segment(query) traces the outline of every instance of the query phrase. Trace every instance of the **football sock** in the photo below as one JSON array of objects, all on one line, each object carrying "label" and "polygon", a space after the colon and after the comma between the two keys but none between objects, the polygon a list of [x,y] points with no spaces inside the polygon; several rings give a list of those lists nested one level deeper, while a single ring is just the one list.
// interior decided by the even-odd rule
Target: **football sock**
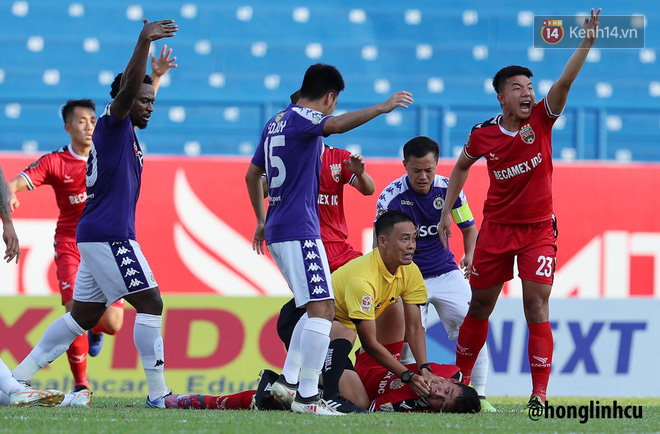
[{"label": "football sock", "polygon": [[304,326],[308,318],[305,314],[297,323],[292,334],[289,348],[282,371],[282,374],[288,383],[293,384],[297,384],[302,362],[301,345],[301,339]]},{"label": "football sock", "polygon": [[170,393],[163,374],[164,368],[164,352],[163,341],[161,336],[162,316],[140,313],[136,314],[134,329],[134,342],[140,357],[146,377],[149,391],[149,397],[152,401]]},{"label": "football sock", "polygon": [[85,331],[72,317],[70,313],[66,313],[65,315],[57,319],[47,328],[42,337],[35,347],[28,355],[12,372],[14,378],[20,381],[27,381],[31,380],[38,370],[46,366],[53,361],[67,350],[76,337],[82,335]]},{"label": "football sock", "polygon": [[553,339],[552,332],[549,321],[535,324],[528,324],[529,330],[528,355],[529,359],[533,386],[532,396],[539,396],[544,402],[546,399],[546,391],[551,369],[553,350]]},{"label": "football sock", "polygon": [[226,396],[204,396],[204,404],[206,409],[217,409],[238,410],[243,409],[245,410],[250,409],[252,398],[257,391],[249,390]]},{"label": "football sock", "polygon": [[89,389],[89,384],[86,373],[87,363],[87,356],[89,349],[89,344],[87,336],[84,334],[79,336],[72,342],[67,351],[67,354],[70,368],[74,378],[74,386],[83,385]]},{"label": "football sock", "polygon": [[456,364],[461,370],[464,376],[464,383],[469,384],[471,380],[472,370],[480,350],[484,345],[488,332],[488,319],[477,319],[468,314],[460,328],[456,350]]},{"label": "football sock", "polygon": [[487,345],[484,344],[478,355],[472,371],[472,386],[477,392],[479,396],[485,396],[486,383],[488,372],[489,366],[489,362]]},{"label": "football sock", "polygon": [[321,371],[330,341],[329,335],[332,327],[332,322],[322,318],[314,317],[308,318],[304,325],[300,340],[302,345],[301,350],[301,360],[300,381],[298,389],[299,395],[303,398],[308,398],[318,394],[318,384]]},{"label": "football sock", "polygon": [[401,352],[401,356],[400,361],[403,365],[413,364],[415,363],[415,359],[409,346],[408,342],[404,342]]},{"label": "football sock", "polygon": [[323,379],[323,394],[324,398],[329,398],[339,394],[339,382],[351,350],[353,346],[350,341],[343,339],[335,339],[330,342],[323,367],[322,377]]}]

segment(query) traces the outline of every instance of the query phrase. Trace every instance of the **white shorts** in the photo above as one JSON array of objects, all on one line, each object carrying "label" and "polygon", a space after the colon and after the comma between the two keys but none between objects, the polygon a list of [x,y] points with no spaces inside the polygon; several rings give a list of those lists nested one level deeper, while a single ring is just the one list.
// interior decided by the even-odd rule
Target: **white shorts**
[{"label": "white shorts", "polygon": [[77,243],[81,256],[81,260],[77,275],[73,297],[75,301],[104,303],[108,306],[120,299],[130,294],[157,287],[157,283],[146,259],[142,253],[139,245],[134,239],[118,242],[87,242]]},{"label": "white shorts", "polygon": [[268,248],[294,295],[296,306],[301,308],[311,301],[334,300],[334,295],[328,261],[322,241],[318,239],[312,240],[299,240],[274,243],[269,244]]},{"label": "white shorts", "polygon": [[422,323],[425,328],[427,324],[428,308],[429,303],[434,305],[439,316],[448,334],[449,339],[453,340],[458,337],[459,329],[463,322],[468,311],[471,298],[471,291],[468,280],[464,278],[463,273],[459,270],[453,270],[453,271],[431,278],[423,280],[427,288],[428,298],[426,305],[422,306],[421,312],[422,316]]}]

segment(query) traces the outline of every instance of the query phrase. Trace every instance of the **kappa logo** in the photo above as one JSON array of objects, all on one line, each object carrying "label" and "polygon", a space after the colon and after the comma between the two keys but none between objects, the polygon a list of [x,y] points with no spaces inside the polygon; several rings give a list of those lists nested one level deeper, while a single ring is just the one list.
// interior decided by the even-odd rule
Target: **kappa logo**
[{"label": "kappa logo", "polygon": [[131,267],[126,272],[124,276],[124,278],[129,277],[131,277],[137,274],[139,274],[141,273],[137,270]]},{"label": "kappa logo", "polygon": [[135,262],[135,261],[130,258],[126,257],[122,258],[122,261],[120,265],[122,267],[129,265]]},{"label": "kappa logo", "polygon": [[308,252],[305,258],[305,260],[312,260],[317,259],[320,257],[314,252]]},{"label": "kappa logo", "polygon": [[308,272],[310,271],[314,272],[320,270],[321,268],[318,264],[314,262],[309,266],[307,270]]},{"label": "kappa logo", "polygon": [[126,248],[127,247],[121,246],[117,251],[116,256],[123,255],[130,252],[132,251]]},{"label": "kappa logo", "polygon": [[316,243],[314,241],[310,240],[306,240],[303,246],[305,248],[312,248],[316,246]]},{"label": "kappa logo", "polygon": [[338,183],[340,181],[341,177],[342,166],[339,162],[339,164],[330,164],[330,167],[333,180]]},{"label": "kappa logo", "polygon": [[134,288],[144,284],[145,283],[136,278],[132,279],[128,287],[130,288]]},{"label": "kappa logo", "polygon": [[158,359],[155,364],[154,367],[162,366],[164,365],[164,361],[162,359]]},{"label": "kappa logo", "polygon": [[326,290],[321,286],[317,286],[319,285],[315,286],[312,292],[312,295],[320,295],[326,293]]},{"label": "kappa logo", "polygon": [[311,277],[310,282],[311,283],[317,283],[325,281],[325,279],[319,275],[317,274],[315,274]]}]

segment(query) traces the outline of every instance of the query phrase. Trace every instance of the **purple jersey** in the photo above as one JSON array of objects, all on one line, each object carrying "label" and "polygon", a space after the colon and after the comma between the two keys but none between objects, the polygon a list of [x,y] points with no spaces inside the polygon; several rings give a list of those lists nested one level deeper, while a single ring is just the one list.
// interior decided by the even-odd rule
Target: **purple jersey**
[{"label": "purple jersey", "polygon": [[[410,215],[414,220],[418,231],[417,248],[413,259],[420,269],[425,280],[458,269],[452,252],[448,249],[444,250],[437,232],[437,228],[445,202],[448,183],[448,178],[437,175],[429,193],[425,195],[420,194],[411,189],[407,174],[387,186],[378,198],[377,207],[377,216],[389,210],[400,210]],[[475,222],[469,209],[465,195],[462,190],[452,208],[452,216],[460,228],[472,226]]]},{"label": "purple jersey", "polygon": [[130,240],[135,240],[135,212],[140,190],[143,156],[130,117],[118,119],[111,112],[110,103],[99,118],[93,134],[93,139],[87,164],[86,182],[87,190],[87,201],[78,225],[76,237],[77,242],[100,242]]},{"label": "purple jersey", "polygon": [[268,121],[263,131],[261,139],[251,162],[266,171],[269,189],[269,203],[265,225],[265,235],[267,244],[278,242],[321,238],[318,207],[319,184],[321,165],[323,125],[327,118],[323,113],[291,104]]}]

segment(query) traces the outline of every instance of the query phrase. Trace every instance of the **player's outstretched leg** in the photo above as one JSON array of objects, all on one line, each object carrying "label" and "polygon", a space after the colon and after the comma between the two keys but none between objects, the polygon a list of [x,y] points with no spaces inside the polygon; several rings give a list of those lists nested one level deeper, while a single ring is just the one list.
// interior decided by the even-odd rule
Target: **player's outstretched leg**
[{"label": "player's outstretched leg", "polygon": [[45,390],[40,390],[26,389],[9,395],[11,406],[38,406],[51,407],[59,404],[64,398],[64,394],[60,391],[51,389]]}]

